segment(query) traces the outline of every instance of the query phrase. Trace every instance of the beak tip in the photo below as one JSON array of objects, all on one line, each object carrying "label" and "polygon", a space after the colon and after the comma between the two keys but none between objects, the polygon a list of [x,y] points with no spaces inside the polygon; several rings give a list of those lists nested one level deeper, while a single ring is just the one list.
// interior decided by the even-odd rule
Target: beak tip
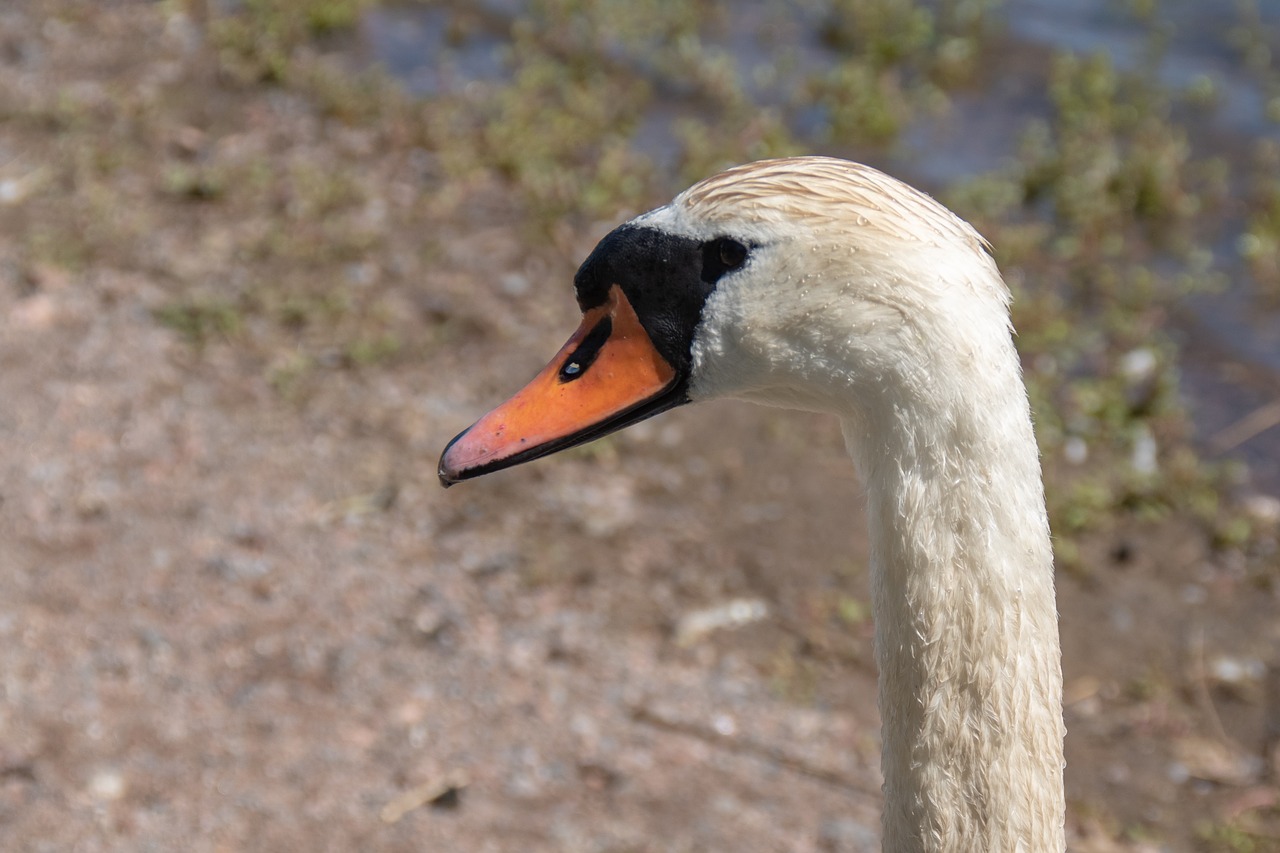
[{"label": "beak tip", "polygon": [[464,469],[459,467],[450,460],[451,453],[456,445],[470,430],[468,429],[454,437],[445,447],[440,458],[437,469],[437,477],[442,487],[447,488],[460,482],[466,478]]},{"label": "beak tip", "polygon": [[442,487],[448,488],[474,476],[475,472],[469,472],[468,468],[450,464],[447,450],[442,456],[437,469],[437,477]]}]

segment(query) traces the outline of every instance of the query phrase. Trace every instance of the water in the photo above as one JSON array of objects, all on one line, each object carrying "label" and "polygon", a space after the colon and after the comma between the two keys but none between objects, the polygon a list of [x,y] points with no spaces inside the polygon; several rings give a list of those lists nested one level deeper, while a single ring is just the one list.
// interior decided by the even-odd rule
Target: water
[{"label": "water", "polygon": [[[1162,84],[1178,90],[1205,80],[1212,81],[1217,106],[1184,119],[1195,146],[1242,165],[1260,139],[1280,140],[1280,126],[1267,118],[1268,96],[1242,60],[1237,4],[1184,0],[1160,0],[1157,23],[1162,40],[1114,0],[1007,0],[999,13],[1006,31],[985,61],[983,87],[955,94],[945,115],[918,120],[901,135],[900,143],[881,166],[934,190],[1008,164],[1015,154],[1019,134],[1029,119],[1048,111],[1044,88],[1046,57],[1053,50],[1107,54],[1119,69],[1151,69]],[[1239,264],[1225,293],[1191,298],[1172,320],[1184,343],[1183,389],[1191,401],[1199,432],[1210,449],[1247,415],[1280,399],[1280,312],[1260,304]],[[505,30],[524,6],[523,0],[478,0],[463,13],[435,7],[378,7],[365,14],[361,49],[368,58],[381,63],[414,93],[428,95],[476,81],[499,81],[507,74]],[[785,106],[794,82],[837,60],[819,36],[821,5],[813,2],[772,3],[758,0],[734,4],[718,46],[732,52],[746,90],[756,104]],[[659,84],[660,102],[642,122],[636,141],[660,164],[674,158],[677,147],[670,129],[673,120],[699,108],[695,98],[667,80]],[[1277,425],[1227,449],[1249,464],[1256,484],[1280,495],[1280,429]],[[607,47],[608,57],[649,76],[661,77],[641,59]],[[1280,3],[1260,3],[1259,17],[1268,27],[1280,29]],[[772,79],[757,72],[781,56],[787,72]],[[823,121],[820,111],[802,111],[792,119],[803,126]],[[1233,258],[1234,245],[1214,247],[1221,258]]]},{"label": "water", "polygon": [[362,19],[360,52],[367,58],[378,62],[414,95],[425,96],[455,89],[469,81],[499,80],[506,76],[506,41],[491,27],[475,26],[459,27],[455,25],[456,14],[445,8],[416,6],[398,7],[373,8]]}]

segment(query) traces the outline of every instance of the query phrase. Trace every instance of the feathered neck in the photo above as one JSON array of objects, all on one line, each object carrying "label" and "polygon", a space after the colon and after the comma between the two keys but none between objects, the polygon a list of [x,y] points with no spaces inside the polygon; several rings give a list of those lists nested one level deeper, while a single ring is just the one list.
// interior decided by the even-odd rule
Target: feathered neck
[{"label": "feathered neck", "polygon": [[872,585],[883,732],[884,850],[1062,850],[1064,818],[1060,657],[1051,550],[1034,441],[1021,384],[975,382],[971,397],[953,397],[944,408],[903,406],[873,419],[860,414],[844,419],[846,439],[866,485],[871,538]]}]

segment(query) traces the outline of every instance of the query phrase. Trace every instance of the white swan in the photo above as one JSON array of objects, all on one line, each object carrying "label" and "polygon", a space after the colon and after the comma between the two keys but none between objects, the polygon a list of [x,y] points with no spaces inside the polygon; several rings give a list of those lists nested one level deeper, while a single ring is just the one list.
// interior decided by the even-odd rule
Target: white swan
[{"label": "white swan", "polygon": [[872,550],[872,587],[883,733],[883,848],[894,851],[1061,851],[1064,847],[1063,736],[1060,659],[1051,550],[1037,450],[1009,322],[1007,290],[983,240],[972,228],[927,196],[869,167],[835,159],[811,157],[755,162],[711,177],[605,236],[574,277],[584,323],[547,368],[517,395],[453,440],[440,459],[439,476],[446,485],[578,444],[688,401],[729,397],[838,415],[867,492]]}]

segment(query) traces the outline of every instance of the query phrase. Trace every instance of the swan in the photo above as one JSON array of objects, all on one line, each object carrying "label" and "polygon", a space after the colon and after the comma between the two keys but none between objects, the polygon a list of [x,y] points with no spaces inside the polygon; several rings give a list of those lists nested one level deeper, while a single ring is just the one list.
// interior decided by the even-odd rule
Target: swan
[{"label": "swan", "polygon": [[549,365],[522,390],[449,442],[437,469],[446,486],[586,442],[685,403],[722,397],[835,414],[865,490],[871,542],[871,580],[882,727],[883,849],[890,851],[1062,851],[1064,846],[1062,679],[1051,545],[1037,448],[1008,312],[1010,296],[985,241],[973,228],[928,196],[868,166],[831,158],[801,157],[752,162],[710,177],[606,235],[573,278],[583,323]]}]

